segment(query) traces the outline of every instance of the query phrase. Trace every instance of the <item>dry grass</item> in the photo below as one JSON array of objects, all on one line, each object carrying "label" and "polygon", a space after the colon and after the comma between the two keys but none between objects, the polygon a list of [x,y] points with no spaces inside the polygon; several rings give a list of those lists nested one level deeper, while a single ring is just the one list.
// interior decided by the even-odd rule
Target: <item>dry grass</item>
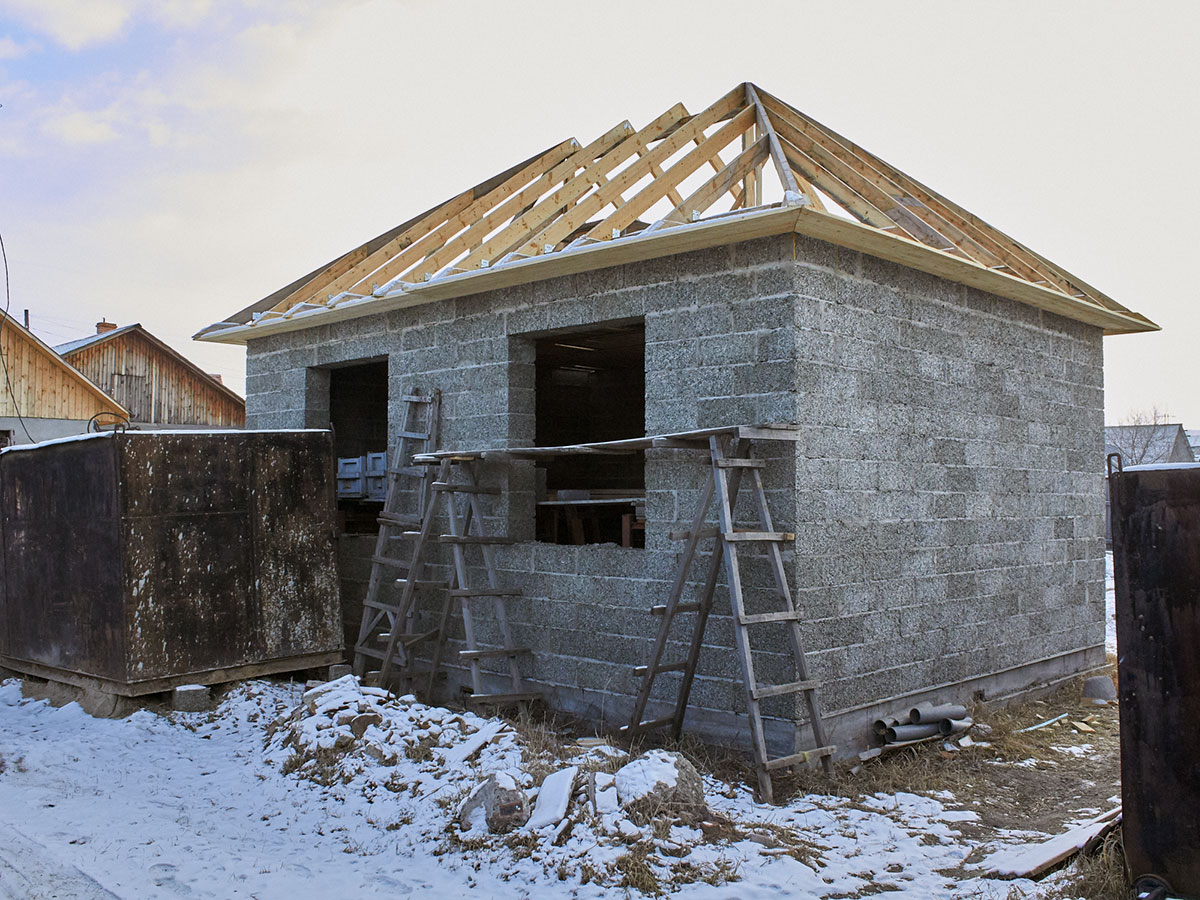
[{"label": "dry grass", "polygon": [[1130,889],[1127,880],[1121,828],[1113,830],[1093,853],[1076,857],[1074,861],[1065,871],[1060,884],[1047,896],[1046,900],[1070,900],[1077,897],[1083,897],[1089,900],[1128,900]]}]

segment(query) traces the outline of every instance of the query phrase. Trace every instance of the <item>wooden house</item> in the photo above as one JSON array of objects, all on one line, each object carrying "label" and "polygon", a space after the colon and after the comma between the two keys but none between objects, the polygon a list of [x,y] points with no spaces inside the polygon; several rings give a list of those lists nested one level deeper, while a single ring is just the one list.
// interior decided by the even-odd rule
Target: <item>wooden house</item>
[{"label": "wooden house", "polygon": [[10,317],[4,317],[0,324],[0,348],[3,354],[3,388],[0,392],[0,446],[37,442],[80,433],[87,430],[89,421],[96,417],[111,425],[114,415],[126,416],[126,409],[107,395],[94,383],[62,359],[55,351]]},{"label": "wooden house", "polygon": [[97,334],[55,348],[62,357],[129,410],[131,423],[137,425],[222,427],[241,428],[245,422],[245,401],[221,382],[219,376],[210,375],[137,323],[121,327],[104,321],[97,323]]}]

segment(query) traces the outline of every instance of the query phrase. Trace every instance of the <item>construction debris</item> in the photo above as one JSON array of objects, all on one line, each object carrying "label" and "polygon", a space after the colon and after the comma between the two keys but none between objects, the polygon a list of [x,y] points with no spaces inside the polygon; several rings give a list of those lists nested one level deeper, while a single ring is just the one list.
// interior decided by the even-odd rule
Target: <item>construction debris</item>
[{"label": "construction debris", "polygon": [[1117,807],[1097,817],[1062,834],[1041,843],[1004,848],[992,854],[983,864],[984,870],[991,876],[1010,878],[1036,878],[1063,862],[1101,838],[1121,822],[1121,807]]},{"label": "construction debris", "polygon": [[[885,749],[892,749],[926,741],[939,737],[949,737],[966,732],[976,725],[968,715],[966,707],[956,704],[944,704],[936,705],[925,703],[912,708],[905,717],[889,717],[875,721],[872,726],[873,732]],[[946,742],[946,750],[958,750],[951,742]],[[990,733],[990,728],[984,724],[985,729]]]}]

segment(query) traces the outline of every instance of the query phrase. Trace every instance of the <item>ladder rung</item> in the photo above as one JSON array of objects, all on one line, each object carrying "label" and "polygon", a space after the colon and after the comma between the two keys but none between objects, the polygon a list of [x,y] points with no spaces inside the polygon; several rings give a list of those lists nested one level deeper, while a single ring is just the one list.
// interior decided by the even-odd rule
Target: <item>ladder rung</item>
[{"label": "ladder rung", "polygon": [[787,694],[799,693],[814,690],[820,686],[820,682],[809,680],[776,685],[756,685],[753,692],[754,699],[758,699]]},{"label": "ladder rung", "polygon": [[399,476],[423,477],[426,473],[426,468],[417,466],[406,466],[399,468],[391,468],[387,469],[388,474]]},{"label": "ladder rung", "polygon": [[512,693],[480,694],[471,694],[465,698],[468,702],[494,704],[498,705],[539,699],[541,695],[536,692],[516,692]]},{"label": "ladder rung", "polygon": [[420,403],[427,404],[432,402],[433,397],[430,395],[405,394],[400,397],[401,402]]},{"label": "ladder rung", "polygon": [[441,629],[435,628],[429,631],[419,633],[401,634],[397,635],[401,643],[407,648],[413,646],[439,634]]},{"label": "ladder rung", "polygon": [[[422,588],[438,589],[448,587],[448,581],[428,580],[417,579],[414,583],[414,588],[424,589]],[[408,578],[397,578],[394,583],[402,586],[407,584]]]},{"label": "ladder rung", "polygon": [[434,482],[432,486],[433,490],[438,491],[460,493],[468,493],[490,495],[501,495],[500,489],[475,485],[460,484],[445,482]]},{"label": "ladder rung", "polygon": [[769,623],[782,622],[792,622],[799,621],[799,612],[794,610],[785,610],[777,612],[745,615],[741,616],[741,624],[745,625]]},{"label": "ladder rung", "polygon": [[781,532],[739,531],[722,534],[725,540],[731,542],[746,542],[755,541],[778,542],[787,542],[794,541],[796,537],[795,533]]},{"label": "ladder rung", "polygon": [[467,650],[459,651],[459,658],[466,660],[505,657],[512,657],[532,652],[527,648],[496,648],[498,649],[474,650]]},{"label": "ladder rung", "polygon": [[[669,532],[669,540],[678,541],[688,540],[691,536],[691,530]],[[704,539],[718,536],[720,532],[717,528],[713,527],[701,529],[699,535],[699,539]]]},{"label": "ladder rung", "polygon": [[764,768],[768,771],[785,768],[799,764],[809,764],[812,760],[833,756],[837,749],[835,744],[796,753],[787,756],[769,760],[765,763]]},{"label": "ladder rung", "polygon": [[[682,672],[686,670],[687,666],[686,661],[656,666],[653,674],[656,676],[663,673],[674,672]],[[649,668],[647,665],[634,667],[634,673],[635,677],[645,677]]]},{"label": "ladder rung", "polygon": [[[356,653],[361,655],[380,660],[384,659],[386,655],[385,651],[372,648],[362,645],[357,645],[355,649]],[[393,654],[393,658],[398,664],[403,662],[399,657]]]},{"label": "ladder rung", "polygon": [[[677,603],[675,607],[675,614],[700,611],[700,604],[696,602],[685,602],[683,603]],[[667,605],[656,605],[650,609],[651,614],[660,616],[666,614],[667,609]]]},{"label": "ladder rung", "polygon": [[466,589],[453,589],[448,592],[451,597],[509,597],[522,596],[522,590],[514,588],[506,588],[488,587],[490,588]]},{"label": "ladder rung", "polygon": [[635,726],[626,725],[621,727],[620,731],[625,732],[635,732],[645,730],[651,730],[666,726],[674,723],[674,717],[665,717],[659,719],[643,721]]},{"label": "ladder rung", "polygon": [[392,558],[377,556],[373,555],[371,558],[372,562],[381,565],[397,568],[407,569],[410,568],[410,562]]},{"label": "ladder rung", "polygon": [[748,459],[727,458],[714,460],[718,468],[765,468],[766,464],[766,460],[760,459]]},{"label": "ladder rung", "polygon": [[[377,520],[380,524],[387,525],[408,526],[419,525],[421,521],[420,517],[399,515],[387,512],[382,512],[377,516]],[[411,533],[405,532],[403,536],[407,536]]]},{"label": "ladder rung", "polygon": [[427,441],[430,439],[430,435],[426,432],[410,431],[400,431],[395,435],[399,438],[404,438],[416,440]]},{"label": "ladder rung", "polygon": [[489,535],[458,535],[444,534],[439,536],[439,541],[450,544],[477,544],[481,545],[496,544],[511,544],[516,543],[516,539],[508,537]]}]

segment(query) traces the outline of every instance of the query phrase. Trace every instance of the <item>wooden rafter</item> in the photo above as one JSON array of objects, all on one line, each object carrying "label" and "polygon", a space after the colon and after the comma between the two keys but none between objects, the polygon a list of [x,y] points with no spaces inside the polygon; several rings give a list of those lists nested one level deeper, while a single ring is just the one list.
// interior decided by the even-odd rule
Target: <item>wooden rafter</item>
[{"label": "wooden rafter", "polygon": [[[740,234],[739,219],[775,209],[792,211],[793,230],[877,254],[1063,314],[1104,325],[1114,332],[1153,330],[1156,326],[874,155],[750,83],[740,85],[695,116],[679,102],[639,130],[623,121],[584,147],[573,137],[392,230],[196,336],[203,339],[243,341],[251,329],[305,327],[354,299],[354,315],[366,314],[373,303],[458,279],[490,277],[513,283],[499,271],[549,257],[632,241],[667,240],[666,235],[698,227],[697,244],[712,245],[711,227],[720,225]],[[908,247],[979,268],[979,273],[915,255]],[[641,247],[630,258],[651,258],[654,249]],[[661,252],[675,252],[680,240],[669,239]]]}]

